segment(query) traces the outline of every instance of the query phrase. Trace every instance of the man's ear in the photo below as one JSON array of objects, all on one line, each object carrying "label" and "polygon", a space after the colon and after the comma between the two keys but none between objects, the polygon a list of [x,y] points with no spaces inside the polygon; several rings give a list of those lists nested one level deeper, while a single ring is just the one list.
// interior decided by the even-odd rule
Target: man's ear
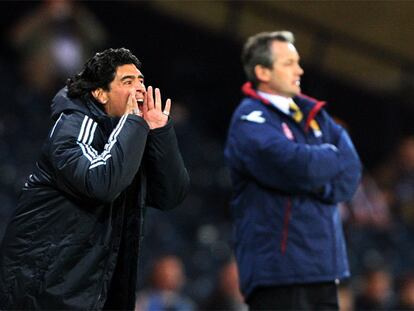
[{"label": "man's ear", "polygon": [[270,80],[271,76],[271,69],[265,67],[261,65],[256,65],[254,68],[255,73],[257,80],[259,80],[261,82],[267,82]]},{"label": "man's ear", "polygon": [[108,100],[108,96],[106,91],[101,88],[97,88],[99,89],[96,89],[91,92],[94,98],[99,102],[104,105],[106,104]]}]

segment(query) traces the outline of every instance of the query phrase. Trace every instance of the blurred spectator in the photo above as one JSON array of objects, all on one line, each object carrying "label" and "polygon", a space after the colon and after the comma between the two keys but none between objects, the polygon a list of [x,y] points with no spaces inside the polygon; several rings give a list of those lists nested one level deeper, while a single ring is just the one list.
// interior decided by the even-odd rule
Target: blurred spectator
[{"label": "blurred spectator", "polygon": [[393,184],[395,210],[401,221],[405,224],[414,229],[414,136],[410,136],[403,139],[398,148],[398,163],[396,175]]},{"label": "blurred spectator", "polygon": [[392,221],[386,196],[378,186],[376,182],[371,175],[365,172],[354,196],[351,201],[346,204],[350,211],[342,211],[344,217],[344,221],[352,222],[352,226],[363,227],[367,227],[376,228],[380,230],[384,230],[388,229]]},{"label": "blurred spectator", "polygon": [[353,274],[359,274],[374,263],[381,264],[395,256],[396,240],[392,233],[395,228],[386,196],[384,192],[379,187],[377,183],[369,173],[365,172],[356,192],[351,201],[341,204],[341,213],[346,228],[347,238],[349,245],[349,257],[351,264],[351,270]]},{"label": "blurred spectator", "polygon": [[396,151],[392,153],[393,155],[390,161],[387,162],[381,170],[379,179],[388,192],[388,200],[392,206],[392,210],[394,215],[398,221],[414,229],[414,136],[407,136],[402,139],[398,145]]},{"label": "blurred spectator", "polygon": [[152,270],[150,282],[150,287],[137,294],[136,311],[160,311],[164,310],[177,311],[188,311],[195,310],[194,304],[191,300],[180,293],[180,291],[185,281],[184,269],[181,261],[177,256],[167,255],[156,260]]},{"label": "blurred spectator", "polygon": [[202,310],[206,311],[215,310],[240,311],[247,311],[248,309],[246,304],[244,304],[242,296],[239,289],[238,276],[237,266],[235,260],[231,260],[221,268],[218,278],[218,284],[216,289],[210,296],[207,300]]},{"label": "blurred spectator", "polygon": [[395,307],[395,310],[414,310],[414,273],[410,273],[401,278],[399,282],[397,299],[397,303]]},{"label": "blurred spectator", "polygon": [[395,248],[389,259],[393,264],[394,273],[398,275],[411,271],[414,263],[414,248],[412,248],[412,242],[414,238],[414,135],[410,135],[402,138],[398,144],[396,149],[392,151],[392,158],[386,162],[380,170],[378,176],[379,184],[385,189],[387,201],[391,208],[392,219],[395,224],[394,228],[390,235],[396,242]]},{"label": "blurred spectator", "polygon": [[106,37],[105,32],[94,16],[79,2],[68,0],[43,0],[36,10],[20,20],[11,30],[11,41],[21,57],[21,67],[22,75],[28,85],[39,91],[49,93],[55,90],[56,86],[62,84],[67,76],[71,76],[79,70],[86,58],[90,56],[94,50],[101,47]]},{"label": "blurred spectator", "polygon": [[382,268],[374,268],[366,272],[362,279],[361,292],[357,296],[355,302],[355,310],[359,310],[363,311],[368,310],[389,310],[392,304],[393,293],[392,290],[392,275],[386,269]]}]

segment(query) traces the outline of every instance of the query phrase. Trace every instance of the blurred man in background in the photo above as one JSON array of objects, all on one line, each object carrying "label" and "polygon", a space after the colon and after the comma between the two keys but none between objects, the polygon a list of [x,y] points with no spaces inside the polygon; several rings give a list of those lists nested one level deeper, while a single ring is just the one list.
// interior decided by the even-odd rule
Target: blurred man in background
[{"label": "blurred man in background", "polygon": [[0,309],[41,309],[100,310],[104,309],[133,310],[135,302],[138,252],[142,236],[145,206],[163,209],[173,208],[182,201],[187,192],[189,179],[179,151],[172,122],[169,117],[171,101],[167,100],[163,110],[159,88],[155,90],[155,99],[152,87],[145,88],[140,62],[128,49],[106,49],[90,59],[79,74],[68,80],[67,85],[55,96],[52,106],[52,117],[55,123],[46,140],[40,160],[24,186],[14,215],[6,231],[0,251]]},{"label": "blurred man in background", "polygon": [[233,114],[225,150],[226,159],[231,171],[234,193],[231,205],[235,228],[235,251],[240,277],[241,290],[249,307],[254,310],[338,310],[337,281],[350,275],[339,211],[336,203],[351,199],[357,187],[361,172],[359,158],[346,131],[334,121],[323,108],[326,103],[301,95],[300,81],[303,71],[299,63],[299,55],[294,45],[293,34],[285,31],[260,33],[248,39],[243,49],[242,60],[248,80],[242,89],[246,96]]},{"label": "blurred man in background", "polygon": [[107,33],[103,26],[95,16],[80,1],[66,0],[44,0],[38,2],[35,8],[15,23],[10,31],[10,41],[21,60],[21,76],[27,87],[39,92],[50,94],[59,88],[68,76],[72,76],[81,69],[82,65],[95,50],[102,47],[107,39]]},{"label": "blurred man in background", "polygon": [[185,282],[185,271],[181,260],[177,257],[173,255],[165,255],[156,260],[152,269],[150,278],[150,287],[138,293],[135,309],[137,311],[151,311],[164,310],[187,311],[192,311],[196,309],[194,302],[180,292]]},{"label": "blurred man in background", "polygon": [[[384,310],[392,310],[393,300],[393,278],[391,273],[384,267],[371,267],[365,272],[361,279],[361,292],[355,297],[355,310],[377,310],[375,311]],[[401,310],[403,309],[397,308],[396,310]]]}]

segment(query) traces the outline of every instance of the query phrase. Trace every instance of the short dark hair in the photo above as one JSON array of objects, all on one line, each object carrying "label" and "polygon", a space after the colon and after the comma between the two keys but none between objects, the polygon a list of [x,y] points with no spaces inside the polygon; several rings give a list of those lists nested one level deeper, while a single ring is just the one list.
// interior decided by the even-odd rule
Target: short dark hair
[{"label": "short dark hair", "polygon": [[81,72],[67,80],[68,96],[71,98],[78,98],[90,93],[92,91],[101,88],[105,90],[109,90],[109,86],[115,77],[116,70],[120,66],[128,64],[134,64],[139,69],[141,68],[141,64],[137,57],[132,54],[130,50],[123,48],[114,49],[110,48],[96,54],[86,62]]},{"label": "short dark hair", "polygon": [[256,65],[261,65],[267,68],[271,68],[274,61],[270,48],[273,41],[278,41],[285,42],[294,43],[294,36],[292,32],[286,31],[275,31],[273,32],[262,32],[248,38],[243,48],[242,54],[241,58],[245,73],[247,77],[248,81],[252,82],[254,86],[257,86],[258,82],[254,69]]}]

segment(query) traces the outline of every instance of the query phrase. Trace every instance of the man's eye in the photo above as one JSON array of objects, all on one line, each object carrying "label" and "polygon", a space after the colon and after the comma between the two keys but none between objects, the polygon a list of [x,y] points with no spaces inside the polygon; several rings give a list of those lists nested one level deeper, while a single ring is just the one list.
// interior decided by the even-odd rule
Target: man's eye
[{"label": "man's eye", "polygon": [[131,85],[132,82],[129,80],[127,80],[127,82],[126,80],[124,84],[127,85]]}]

